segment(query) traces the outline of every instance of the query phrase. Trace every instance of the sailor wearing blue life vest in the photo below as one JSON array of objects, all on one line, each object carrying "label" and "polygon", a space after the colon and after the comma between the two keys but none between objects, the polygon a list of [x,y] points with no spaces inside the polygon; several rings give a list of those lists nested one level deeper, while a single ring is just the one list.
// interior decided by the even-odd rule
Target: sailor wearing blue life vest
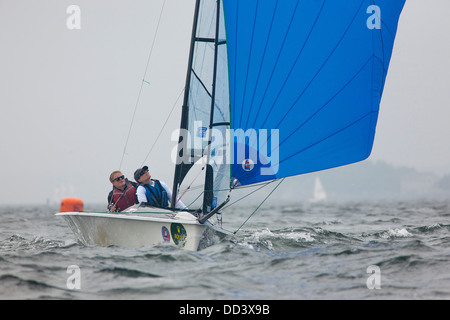
[{"label": "sailor wearing blue life vest", "polygon": [[[138,202],[150,206],[166,208],[168,207],[172,197],[172,192],[168,186],[164,182],[157,180],[152,180],[147,165],[141,168],[136,170],[134,174],[134,178],[139,184],[136,191]],[[175,208],[180,209],[188,209],[180,200],[176,203]]]}]

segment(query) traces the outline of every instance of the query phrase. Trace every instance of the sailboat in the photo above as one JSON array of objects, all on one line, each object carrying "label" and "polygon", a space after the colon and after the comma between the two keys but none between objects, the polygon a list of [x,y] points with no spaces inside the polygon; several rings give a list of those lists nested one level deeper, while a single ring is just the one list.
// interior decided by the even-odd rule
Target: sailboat
[{"label": "sailboat", "polygon": [[[81,242],[92,244],[137,247],[166,243],[191,250],[198,250],[201,239],[211,230],[226,234],[219,223],[212,223],[214,216],[225,217],[232,191],[289,177],[333,168],[365,160],[372,150],[381,99],[392,54],[398,21],[406,0],[288,0],[196,0],[185,90],[181,114],[180,132],[176,154],[171,208],[144,208],[137,206],[118,214],[86,212],[58,213],[65,218]],[[177,211],[174,205],[182,194],[184,179],[199,162],[204,170],[201,204],[193,211]]]},{"label": "sailboat", "polygon": [[327,194],[319,177],[315,177],[314,185],[313,196],[310,200],[311,203],[316,203],[325,201],[327,198]]}]

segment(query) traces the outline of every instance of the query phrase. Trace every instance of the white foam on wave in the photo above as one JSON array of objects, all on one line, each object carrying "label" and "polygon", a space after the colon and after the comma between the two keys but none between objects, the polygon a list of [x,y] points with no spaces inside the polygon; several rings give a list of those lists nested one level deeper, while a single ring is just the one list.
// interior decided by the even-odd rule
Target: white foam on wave
[{"label": "white foam on wave", "polygon": [[300,241],[309,242],[314,242],[315,240],[311,233],[307,232],[292,232],[290,233],[279,235],[281,239],[282,238],[287,239],[294,240],[298,242]]},{"label": "white foam on wave", "polygon": [[381,234],[382,238],[404,238],[413,236],[411,233],[406,230],[406,228],[393,228],[395,229],[391,229]]},{"label": "white foam on wave", "polygon": [[275,240],[291,240],[297,242],[313,242],[316,240],[311,233],[307,232],[296,231],[286,232],[273,232],[267,228],[260,230],[253,233],[252,235],[245,237],[243,242],[247,245],[251,247],[256,244],[261,244],[265,245],[268,249],[272,250],[273,246],[272,241]]}]

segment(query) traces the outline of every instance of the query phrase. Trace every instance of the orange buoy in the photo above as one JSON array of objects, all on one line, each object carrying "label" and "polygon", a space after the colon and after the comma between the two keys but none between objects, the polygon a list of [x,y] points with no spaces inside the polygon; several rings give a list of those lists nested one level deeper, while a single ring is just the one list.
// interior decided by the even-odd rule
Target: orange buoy
[{"label": "orange buoy", "polygon": [[84,204],[82,200],[77,198],[65,198],[61,201],[60,208],[60,212],[79,212],[84,210]]}]

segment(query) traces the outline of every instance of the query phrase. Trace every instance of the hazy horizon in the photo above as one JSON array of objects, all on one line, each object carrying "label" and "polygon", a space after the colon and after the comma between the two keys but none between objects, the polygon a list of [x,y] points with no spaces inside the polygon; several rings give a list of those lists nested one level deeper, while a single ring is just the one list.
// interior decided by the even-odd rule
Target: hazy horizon
[{"label": "hazy horizon", "polygon": [[[135,0],[131,6],[126,0],[67,1],[49,0],[44,2],[0,0],[0,97],[2,125],[0,130],[1,163],[6,169],[4,173],[7,182],[1,186],[0,204],[15,204],[57,202],[63,197],[76,196],[87,202],[104,203],[111,186],[108,177],[111,172],[119,167],[163,1]],[[450,128],[448,124],[450,100],[449,75],[450,23],[446,16],[450,9],[450,0],[407,0],[400,21],[390,67],[382,99],[374,147],[370,160],[383,162],[398,167],[408,167],[442,176],[450,174]],[[172,185],[173,169],[171,152],[176,143],[171,140],[172,133],[179,125],[180,100],[157,144],[147,159],[147,155],[184,86],[194,0],[183,1],[167,0],[152,54],[121,170],[130,180],[137,168],[144,164],[149,165],[153,177]],[[67,24],[71,14],[66,11],[74,3],[80,8],[80,29],[70,29]]]}]

